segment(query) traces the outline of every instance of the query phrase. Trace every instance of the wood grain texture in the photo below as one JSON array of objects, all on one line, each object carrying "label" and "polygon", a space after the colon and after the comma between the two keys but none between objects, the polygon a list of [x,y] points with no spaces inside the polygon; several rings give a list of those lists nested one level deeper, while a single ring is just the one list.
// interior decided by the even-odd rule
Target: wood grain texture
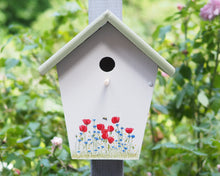
[{"label": "wood grain texture", "polygon": [[121,160],[92,160],[91,163],[91,176],[123,176],[123,161]]},{"label": "wood grain texture", "polygon": [[120,19],[122,20],[122,0],[89,0],[89,23],[91,23],[93,21],[100,15],[107,10],[109,10],[113,13]]}]

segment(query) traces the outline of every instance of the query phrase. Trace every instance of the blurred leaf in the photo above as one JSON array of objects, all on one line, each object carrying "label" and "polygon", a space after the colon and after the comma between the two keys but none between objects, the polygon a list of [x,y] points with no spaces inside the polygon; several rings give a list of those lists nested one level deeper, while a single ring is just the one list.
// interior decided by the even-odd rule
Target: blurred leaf
[{"label": "blurred leaf", "polygon": [[39,46],[37,44],[33,44],[31,45],[25,45],[23,51],[31,50],[37,48]]},{"label": "blurred leaf", "polygon": [[214,99],[211,99],[211,100],[210,104],[211,102],[210,108],[217,114],[220,109],[220,96],[218,95],[217,95],[212,98]]},{"label": "blurred leaf", "polygon": [[52,152],[49,151],[45,148],[39,148],[35,150],[35,156],[38,157],[38,156],[50,154]]},{"label": "blurred leaf", "polygon": [[64,149],[63,148],[59,156],[57,157],[61,160],[66,161],[69,159],[69,153]]},{"label": "blurred leaf", "polygon": [[169,176],[178,176],[179,175],[179,171],[180,171],[183,166],[184,168],[184,166],[182,162],[178,162],[174,163],[170,169],[170,171],[171,175]]},{"label": "blurred leaf", "polygon": [[176,97],[176,108],[179,109],[182,104],[183,100],[184,97],[186,92],[185,93],[185,89],[184,89],[178,93]]},{"label": "blurred leaf", "polygon": [[4,48],[12,41],[13,37],[10,37],[5,44],[1,47],[0,52],[3,52]]},{"label": "blurred leaf", "polygon": [[215,88],[219,88],[220,86],[220,74],[217,74],[215,77],[214,82],[214,86]]},{"label": "blurred leaf", "polygon": [[123,170],[125,174],[126,173],[132,172],[132,169],[128,167],[124,166]]},{"label": "blurred leaf", "polygon": [[157,110],[164,114],[168,114],[168,111],[166,107],[161,105],[155,104],[153,104],[153,107]]},{"label": "blurred leaf", "polygon": [[167,33],[170,32],[172,27],[170,26],[172,25],[168,25],[168,26],[161,27],[159,31],[159,37],[161,40],[161,42],[163,42],[165,38]]},{"label": "blurred leaf", "polygon": [[203,153],[192,148],[190,148],[180,144],[176,144],[168,142],[169,143],[157,144],[154,148],[153,146],[152,150],[157,150],[161,148],[176,149],[180,149],[185,150],[189,152],[191,152],[196,155],[201,156],[207,156],[207,154]]},{"label": "blurred leaf", "polygon": [[50,167],[50,163],[48,159],[41,159],[40,161],[40,165],[41,164],[45,167]]},{"label": "blurred leaf", "polygon": [[40,127],[40,123],[38,122],[30,122],[28,126],[32,131],[33,132],[34,132]]},{"label": "blurred leaf", "polygon": [[206,96],[204,91],[200,91],[200,93],[198,95],[198,100],[203,106],[207,107],[209,103],[209,101],[207,97],[208,96]]},{"label": "blurred leaf", "polygon": [[19,63],[19,60],[12,58],[8,58],[7,60],[6,58],[5,65],[6,70],[9,70],[14,67]]},{"label": "blurred leaf", "polygon": [[178,72],[176,72],[174,76],[175,81],[181,86],[183,86],[185,82],[182,75]]},{"label": "blurred leaf", "polygon": [[205,62],[205,60],[203,54],[200,52],[201,53],[197,53],[192,56],[192,60],[196,63],[197,63],[201,64]]},{"label": "blurred leaf", "polygon": [[25,142],[30,139],[32,138],[29,136],[24,138],[23,138],[17,141],[17,143],[21,143]]},{"label": "blurred leaf", "polygon": [[185,88],[186,92],[188,96],[192,96],[194,93],[194,88],[192,84],[188,83]]},{"label": "blurred leaf", "polygon": [[180,71],[179,71],[184,78],[191,79],[191,73],[192,75],[190,67],[186,66],[187,65],[183,65],[180,67]]},{"label": "blurred leaf", "polygon": [[32,137],[30,141],[31,146],[36,147],[38,147],[40,144],[40,139],[37,137]]}]

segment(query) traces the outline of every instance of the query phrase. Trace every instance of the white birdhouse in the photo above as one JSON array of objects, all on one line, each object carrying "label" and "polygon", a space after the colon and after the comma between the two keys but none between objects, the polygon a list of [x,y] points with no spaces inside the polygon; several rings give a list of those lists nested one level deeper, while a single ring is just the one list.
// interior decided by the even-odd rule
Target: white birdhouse
[{"label": "white birdhouse", "polygon": [[174,75],[175,69],[169,63],[109,11],[106,11],[63,47],[44,63],[39,68],[40,73],[44,74],[57,64],[61,94],[71,154],[73,159],[138,159],[141,149],[146,124],[158,68],[159,67],[165,72],[170,75]]}]

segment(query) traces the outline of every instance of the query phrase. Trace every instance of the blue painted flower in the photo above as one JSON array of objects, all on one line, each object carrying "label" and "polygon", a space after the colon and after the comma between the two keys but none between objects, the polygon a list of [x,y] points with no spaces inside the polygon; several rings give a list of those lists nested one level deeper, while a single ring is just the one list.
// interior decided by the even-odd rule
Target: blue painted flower
[{"label": "blue painted flower", "polygon": [[94,121],[96,121],[96,119],[91,119]]},{"label": "blue painted flower", "polygon": [[118,140],[115,140],[116,143]]},{"label": "blue painted flower", "polygon": [[99,150],[96,149],[93,151],[97,152]]},{"label": "blue painted flower", "polygon": [[80,135],[84,134],[80,132]]},{"label": "blue painted flower", "polygon": [[83,140],[79,139],[78,138],[78,142],[81,142]]},{"label": "blue painted flower", "polygon": [[94,125],[93,128],[96,128],[96,125]]},{"label": "blue painted flower", "polygon": [[77,153],[80,153],[80,151],[77,151]]},{"label": "blue painted flower", "polygon": [[100,131],[98,131],[96,132],[100,134]]},{"label": "blue painted flower", "polygon": [[120,139],[120,143],[121,142],[124,140]]},{"label": "blue painted flower", "polygon": [[121,146],[122,145],[118,145],[119,149]]},{"label": "blue painted flower", "polygon": [[111,147],[114,148],[114,146]]},{"label": "blue painted flower", "polygon": [[93,133],[96,133],[96,131],[93,131]]},{"label": "blue painted flower", "polygon": [[101,146],[101,148],[104,148],[104,146]]},{"label": "blue painted flower", "polygon": [[117,128],[119,125],[120,124],[116,124]]},{"label": "blue painted flower", "polygon": [[93,138],[96,140],[98,140],[98,137]]},{"label": "blue painted flower", "polygon": [[129,139],[131,136],[132,135],[128,135]]},{"label": "blue painted flower", "polygon": [[117,131],[118,135],[120,132],[121,131]]},{"label": "blue painted flower", "polygon": [[131,135],[132,138],[135,138],[135,135]]},{"label": "blue painted flower", "polygon": [[123,128],[125,127],[121,127],[121,130],[125,129]]},{"label": "blue painted flower", "polygon": [[88,140],[89,141],[91,141],[90,137]]},{"label": "blue painted flower", "polygon": [[99,149],[100,149],[100,147],[96,147]]},{"label": "blue painted flower", "polygon": [[91,151],[92,150],[88,150],[89,154]]},{"label": "blue painted flower", "polygon": [[88,142],[87,141],[83,143],[85,143],[87,146]]},{"label": "blue painted flower", "polygon": [[122,132],[120,135],[121,136],[123,136]]},{"label": "blue painted flower", "polygon": [[121,150],[124,152],[125,152],[125,150]]},{"label": "blue painted flower", "polygon": [[123,148],[126,150],[129,148],[125,147]]}]

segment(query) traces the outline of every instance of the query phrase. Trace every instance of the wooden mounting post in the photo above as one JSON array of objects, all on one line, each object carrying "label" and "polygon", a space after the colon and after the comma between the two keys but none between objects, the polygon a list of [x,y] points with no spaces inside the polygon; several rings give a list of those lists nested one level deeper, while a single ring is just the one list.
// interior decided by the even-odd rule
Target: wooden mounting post
[{"label": "wooden mounting post", "polygon": [[89,9],[88,13],[89,17],[89,23],[91,23],[96,18],[100,15],[107,10],[109,10],[113,13],[120,19],[122,20],[122,0],[89,0]]},{"label": "wooden mounting post", "polygon": [[[89,0],[89,24],[105,11],[108,10],[109,10],[115,14],[118,18],[122,20],[122,0]],[[92,160],[91,163],[91,176],[123,176],[123,160]]]}]

